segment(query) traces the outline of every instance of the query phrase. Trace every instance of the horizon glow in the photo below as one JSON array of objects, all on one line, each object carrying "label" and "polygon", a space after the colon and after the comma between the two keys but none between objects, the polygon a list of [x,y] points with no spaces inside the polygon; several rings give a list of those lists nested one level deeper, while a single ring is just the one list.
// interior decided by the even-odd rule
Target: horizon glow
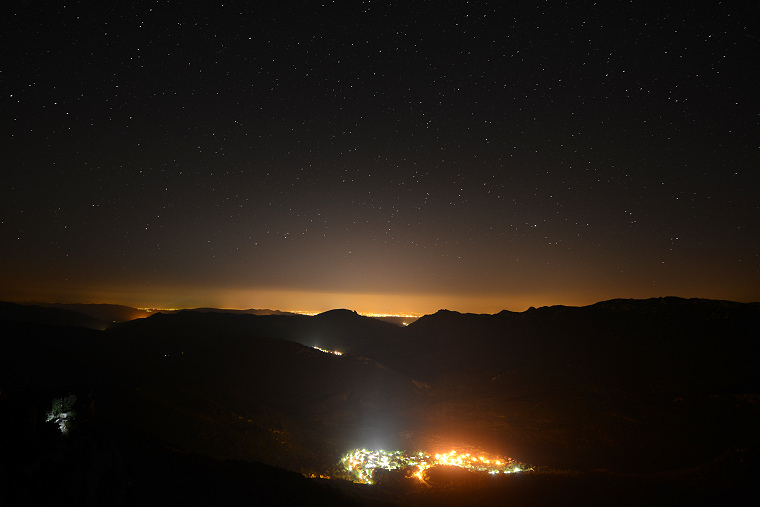
[{"label": "horizon glow", "polygon": [[[708,9],[679,9],[668,4],[621,3],[600,21],[598,7],[562,3],[498,5],[471,3],[448,9],[423,4],[322,6],[294,10],[286,3],[272,3],[265,9],[239,9],[227,4],[143,9],[130,3],[114,6],[105,35],[92,8],[15,1],[5,17],[13,21],[2,62],[6,114],[0,115],[4,169],[0,200],[0,300],[123,304],[131,307],[263,309],[317,313],[343,307],[364,314],[429,314],[441,309],[488,314],[552,305],[581,306],[608,299],[670,296],[760,302],[760,215],[757,126],[760,97],[746,70],[758,53],[747,9],[725,2]],[[216,28],[212,45],[204,24],[165,23],[176,16],[209,21]],[[114,55],[95,66],[92,55]]]},{"label": "horizon glow", "polygon": [[78,289],[61,287],[27,286],[13,290],[0,290],[0,300],[26,302],[102,304],[118,304],[140,309],[180,309],[211,308],[240,310],[265,309],[309,315],[314,315],[335,309],[348,309],[364,316],[389,316],[415,318],[444,309],[465,313],[495,314],[503,310],[521,312],[529,308],[558,305],[571,306],[584,306],[611,299],[643,299],[672,296],[688,298],[722,299],[748,303],[754,301],[750,298],[732,298],[722,291],[691,294],[675,291],[642,291],[600,292],[598,297],[580,292],[517,294],[482,294],[368,293],[309,291],[275,288],[258,289],[222,288],[195,288],[185,285],[174,287],[140,287],[126,285],[118,289],[94,286]]}]

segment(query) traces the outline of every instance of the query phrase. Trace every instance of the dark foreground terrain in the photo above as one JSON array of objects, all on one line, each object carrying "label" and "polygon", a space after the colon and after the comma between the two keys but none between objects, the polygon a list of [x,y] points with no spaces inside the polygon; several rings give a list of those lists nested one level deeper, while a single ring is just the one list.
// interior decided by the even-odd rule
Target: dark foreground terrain
[{"label": "dark foreground terrain", "polygon": [[[528,505],[585,504],[739,504],[760,499],[760,305],[663,297],[649,300],[613,300],[586,307],[551,307],[483,316],[442,311],[401,327],[337,309],[314,317],[205,311],[164,314],[117,324],[100,320],[104,312],[88,315],[61,308],[0,304],[3,352],[0,358],[0,504],[114,505],[347,504],[503,504]],[[379,472],[374,486],[346,482],[338,465],[342,454],[355,447],[444,451],[466,445],[531,464],[533,472],[495,477],[439,467],[428,470],[425,482],[405,476],[408,471]],[[76,395],[69,435],[63,436],[54,422],[44,422],[53,400]],[[344,352],[339,356],[318,351],[311,346]]]}]

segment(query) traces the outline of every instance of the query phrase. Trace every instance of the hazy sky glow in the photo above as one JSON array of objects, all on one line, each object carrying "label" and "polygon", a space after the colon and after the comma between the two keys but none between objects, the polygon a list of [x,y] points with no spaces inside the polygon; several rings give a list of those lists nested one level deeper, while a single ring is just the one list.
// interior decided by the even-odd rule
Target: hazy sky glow
[{"label": "hazy sky glow", "polygon": [[0,299],[123,303],[143,307],[217,306],[321,311],[337,307],[380,313],[429,313],[440,308],[487,313],[551,304],[585,304],[615,297],[681,296],[760,301],[759,98],[751,75],[760,49],[754,30],[760,20],[757,7],[689,7],[550,2],[537,5],[394,2],[262,7],[232,2],[196,10],[170,3],[138,1],[112,6],[17,5],[2,22],[0,146],[4,168],[0,199]]}]

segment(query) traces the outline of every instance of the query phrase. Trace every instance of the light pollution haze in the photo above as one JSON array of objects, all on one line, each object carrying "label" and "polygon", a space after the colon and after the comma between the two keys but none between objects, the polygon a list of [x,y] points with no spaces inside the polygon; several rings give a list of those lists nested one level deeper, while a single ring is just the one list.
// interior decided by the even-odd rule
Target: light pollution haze
[{"label": "light pollution haze", "polygon": [[[679,294],[666,292],[657,294],[641,291],[622,294],[612,291],[606,293],[584,294],[580,293],[511,295],[501,294],[368,294],[277,289],[205,289],[199,288],[165,289],[145,287],[129,289],[35,289],[1,293],[3,300],[21,302],[94,303],[121,304],[137,308],[185,309],[205,307],[231,309],[267,309],[296,312],[317,313],[339,308],[354,310],[361,314],[416,315],[431,314],[442,308],[465,313],[497,313],[502,310],[523,311],[531,307],[558,305],[581,306],[619,297],[641,298],[660,297]],[[737,299],[729,297],[722,297],[709,294],[712,299]],[[681,297],[701,297],[690,294]]]},{"label": "light pollution haze", "polygon": [[759,53],[757,8],[752,2],[692,3],[514,2],[437,2],[264,3],[183,5],[137,1],[114,5],[14,2],[0,20],[2,87],[0,125],[0,298],[11,301],[116,303],[137,307],[192,307],[261,308],[313,312],[345,307],[362,313],[425,314],[442,308],[483,314],[556,304],[583,305],[614,298],[693,297],[747,302],[760,300],[759,94],[752,72]]}]

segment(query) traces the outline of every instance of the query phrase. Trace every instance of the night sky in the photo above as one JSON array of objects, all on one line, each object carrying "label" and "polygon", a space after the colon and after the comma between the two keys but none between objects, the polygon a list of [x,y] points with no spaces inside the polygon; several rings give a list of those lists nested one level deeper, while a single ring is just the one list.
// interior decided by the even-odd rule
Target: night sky
[{"label": "night sky", "polygon": [[200,11],[180,2],[14,2],[0,15],[0,164],[0,298],[12,301],[102,302],[167,308],[206,306],[321,311],[338,307],[378,313],[431,313],[440,308],[487,313],[553,304],[586,304],[617,297],[677,296],[760,301],[760,93],[758,89],[760,6],[749,2],[549,2],[480,2],[212,3]]}]

